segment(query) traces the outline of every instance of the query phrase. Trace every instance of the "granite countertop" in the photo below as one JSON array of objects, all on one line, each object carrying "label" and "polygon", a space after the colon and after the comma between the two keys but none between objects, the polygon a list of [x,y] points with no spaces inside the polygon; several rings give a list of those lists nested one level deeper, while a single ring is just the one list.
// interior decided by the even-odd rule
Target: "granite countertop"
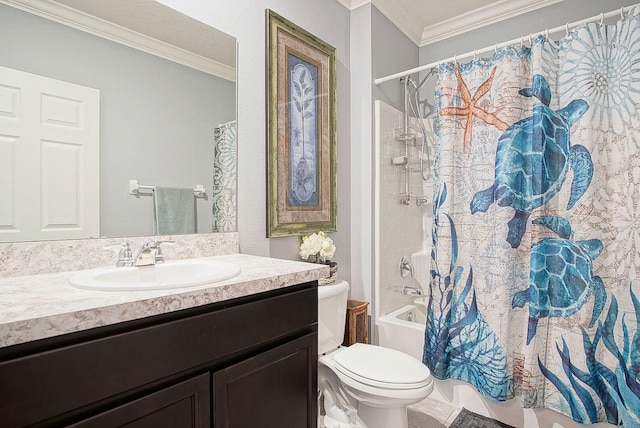
[{"label": "granite countertop", "polygon": [[328,266],[309,263],[238,254],[221,256],[207,257],[193,260],[216,260],[232,262],[240,265],[241,273],[236,277],[213,284],[167,290],[113,292],[109,291],[94,291],[74,288],[68,284],[68,278],[78,271],[15,277],[0,279],[0,348],[64,334],[218,302],[285,287],[319,279],[328,275]]}]

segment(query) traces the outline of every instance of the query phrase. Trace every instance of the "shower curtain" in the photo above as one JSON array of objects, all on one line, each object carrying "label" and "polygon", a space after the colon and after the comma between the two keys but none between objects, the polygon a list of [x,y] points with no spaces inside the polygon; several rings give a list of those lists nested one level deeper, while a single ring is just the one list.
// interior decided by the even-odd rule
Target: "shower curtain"
[{"label": "shower curtain", "polygon": [[546,407],[568,415],[577,421],[589,423],[605,421],[630,427],[640,425],[640,244],[640,19],[636,7],[612,26],[599,22],[579,26],[557,42],[540,36],[530,42],[499,50],[489,59],[477,59],[465,64],[440,64],[436,93],[436,149],[434,187],[434,222],[432,234],[431,288],[423,360],[437,378],[471,382],[485,397],[498,401],[519,397],[524,407]]},{"label": "shower curtain", "polygon": [[237,232],[237,155],[236,120],[219,125],[214,130],[213,182],[212,198],[213,232]]}]

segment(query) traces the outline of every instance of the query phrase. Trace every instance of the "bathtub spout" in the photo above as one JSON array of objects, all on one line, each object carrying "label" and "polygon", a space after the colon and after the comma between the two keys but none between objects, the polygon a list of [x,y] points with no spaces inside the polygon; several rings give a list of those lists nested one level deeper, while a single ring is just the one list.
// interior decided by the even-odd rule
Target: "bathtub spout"
[{"label": "bathtub spout", "polygon": [[416,287],[412,287],[408,286],[404,285],[406,286],[403,286],[402,291],[404,295],[423,295],[422,289]]}]

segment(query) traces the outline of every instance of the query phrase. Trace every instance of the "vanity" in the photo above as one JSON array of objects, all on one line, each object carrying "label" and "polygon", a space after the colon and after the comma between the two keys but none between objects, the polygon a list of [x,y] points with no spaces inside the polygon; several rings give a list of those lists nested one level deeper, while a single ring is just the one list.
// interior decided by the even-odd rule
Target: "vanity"
[{"label": "vanity", "polygon": [[3,427],[44,426],[100,427],[113,426],[156,427],[315,427],[317,415],[317,279],[326,275],[325,268],[311,264],[238,254],[229,254],[210,258],[237,264],[242,271],[238,276],[216,283],[172,290],[113,292],[76,289],[68,285],[71,271],[0,279],[0,389],[0,419]]}]

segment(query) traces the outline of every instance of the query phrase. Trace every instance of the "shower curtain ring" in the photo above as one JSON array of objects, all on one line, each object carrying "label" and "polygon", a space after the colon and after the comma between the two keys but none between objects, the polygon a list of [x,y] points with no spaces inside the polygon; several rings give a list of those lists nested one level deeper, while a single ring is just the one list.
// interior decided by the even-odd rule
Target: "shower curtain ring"
[{"label": "shower curtain ring", "polygon": [[524,37],[522,34],[521,39],[521,41],[520,46],[522,50],[524,47]]},{"label": "shower curtain ring", "polygon": [[497,44],[498,46],[497,42],[494,46],[494,53],[496,54],[498,53],[498,49]]},{"label": "shower curtain ring", "polygon": [[477,53],[476,49],[474,49],[473,56],[474,61],[477,60]]},{"label": "shower curtain ring", "polygon": [[601,27],[605,26],[604,25],[605,13],[601,13],[601,19],[599,25]]},{"label": "shower curtain ring", "polygon": [[621,19],[625,19],[624,11],[624,7],[625,6],[621,7],[620,11]]},{"label": "shower curtain ring", "polygon": [[545,38],[547,42],[549,39],[549,29],[545,29]]},{"label": "shower curtain ring", "polygon": [[532,34],[531,32],[529,35],[529,41],[530,47],[533,47]]},{"label": "shower curtain ring", "polygon": [[565,27],[566,35],[567,38],[570,37],[569,27],[569,23],[566,23]]}]

